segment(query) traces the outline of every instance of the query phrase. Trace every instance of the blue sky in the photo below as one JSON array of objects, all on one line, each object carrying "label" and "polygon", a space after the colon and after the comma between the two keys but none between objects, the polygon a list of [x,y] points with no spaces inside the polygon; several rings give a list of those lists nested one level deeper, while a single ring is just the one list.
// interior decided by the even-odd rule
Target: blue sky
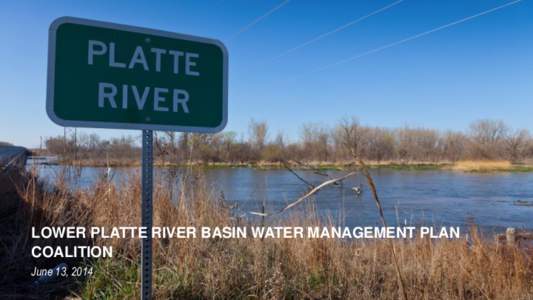
[{"label": "blue sky", "polygon": [[[49,24],[56,18],[67,15],[209,37],[224,41],[229,51],[229,116],[227,129],[245,135],[250,118],[268,121],[272,136],[281,131],[292,139],[296,139],[303,123],[312,122],[331,126],[344,117],[357,116],[364,125],[388,127],[415,126],[443,129],[465,130],[472,121],[483,118],[502,119],[512,127],[533,129],[533,2],[525,0],[490,13],[397,45],[396,42],[510,2],[498,0],[440,1],[405,0],[360,22],[281,57],[288,50],[351,21],[369,14],[394,2],[390,0],[364,1],[270,0],[258,1],[232,0],[184,1],[4,1],[0,6],[0,35],[4,41],[0,48],[0,104],[0,139],[29,147],[39,146],[39,137],[63,134],[63,129],[50,121],[45,112],[47,37]],[[104,136],[139,135],[135,131],[80,129],[81,132],[96,132]],[[390,47],[342,64],[324,67],[392,43]],[[263,18],[259,18],[276,7],[280,8]]]}]

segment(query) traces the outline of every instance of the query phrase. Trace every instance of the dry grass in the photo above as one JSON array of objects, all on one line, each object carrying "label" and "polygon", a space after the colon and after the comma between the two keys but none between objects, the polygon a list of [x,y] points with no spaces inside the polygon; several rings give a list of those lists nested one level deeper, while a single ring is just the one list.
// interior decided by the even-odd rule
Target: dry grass
[{"label": "dry grass", "polygon": [[88,245],[93,241],[81,239],[67,239],[35,240],[31,238],[31,227],[56,226],[88,226],[91,222],[93,211],[87,209],[82,201],[77,201],[78,193],[73,194],[66,191],[64,185],[52,190],[45,189],[33,175],[12,170],[9,172],[0,174],[0,233],[0,299],[22,298],[27,299],[40,299],[55,296],[67,295],[78,283],[70,280],[39,286],[31,285],[35,278],[31,278],[30,274],[35,266],[46,268],[52,268],[62,262],[67,263],[70,267],[84,263],[78,259],[52,259],[32,258],[30,249],[34,245],[68,246],[81,245]]},{"label": "dry grass", "polygon": [[468,160],[463,161],[459,161],[455,163],[452,167],[453,170],[469,172],[478,172],[499,171],[509,171],[513,169],[513,165],[508,161],[484,161]]},{"label": "dry grass", "polygon": [[[250,239],[232,240],[212,239],[154,240],[154,293],[156,299],[300,299],[398,299],[400,295],[393,259],[387,242],[367,240],[350,243],[331,239]],[[469,239],[429,241],[425,240],[394,241],[396,252],[408,299],[533,299],[533,253],[527,249],[500,247],[489,241],[479,238],[474,230]],[[103,180],[89,191],[44,193],[31,186],[20,193],[20,201],[32,208],[26,211],[40,211],[41,217],[38,222],[31,213],[25,218],[12,219],[13,222],[26,224],[29,219],[32,224],[103,226],[140,226],[140,188],[138,176],[134,174],[123,186],[116,187]],[[201,173],[193,172],[183,177],[177,206],[171,202],[168,187],[156,185],[154,196],[154,226],[204,226],[247,225],[244,221],[233,217],[224,204],[207,185]],[[95,273],[80,287],[65,284],[73,293],[88,299],[139,299],[139,241],[131,239],[96,240],[96,244],[114,245],[115,258],[94,261]],[[18,253],[25,258],[11,263],[2,256],[2,267],[7,267],[14,272],[0,278],[0,295],[31,294],[27,288],[28,282],[17,268],[33,267],[34,262],[24,255],[27,248],[10,245],[7,253]],[[311,206],[304,211],[294,213],[282,224],[303,226],[320,224]],[[24,239],[26,244],[32,244],[24,230],[18,236],[12,235],[12,239]],[[38,295],[46,288],[50,290],[58,286],[50,286],[37,291]],[[22,278],[16,282],[15,276]]]}]

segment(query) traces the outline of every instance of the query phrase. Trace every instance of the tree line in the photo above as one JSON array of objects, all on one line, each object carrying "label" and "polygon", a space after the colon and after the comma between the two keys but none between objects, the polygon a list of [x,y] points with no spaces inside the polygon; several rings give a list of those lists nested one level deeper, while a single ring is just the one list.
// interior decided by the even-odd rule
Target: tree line
[{"label": "tree line", "polygon": [[[281,133],[271,134],[267,122],[251,120],[249,126],[247,135],[238,136],[235,132],[227,131],[215,134],[156,132],[154,140],[154,154],[160,159],[172,162],[190,161],[211,162],[246,163],[262,161],[271,162],[279,162],[283,160],[333,162],[349,161],[355,156],[367,160],[379,162],[387,161],[404,162],[432,162],[466,160],[509,160],[517,163],[533,156],[533,139],[528,130],[524,129],[514,130],[501,121],[495,120],[480,120],[472,123],[467,131],[440,131],[435,129],[406,127],[394,129],[361,125],[356,118],[340,120],[333,128],[313,123],[305,124],[301,127],[299,137],[296,141],[290,141]],[[45,145],[48,151],[65,159],[138,159],[141,153],[139,141],[141,136],[104,139],[95,134],[64,135],[45,139]]]}]

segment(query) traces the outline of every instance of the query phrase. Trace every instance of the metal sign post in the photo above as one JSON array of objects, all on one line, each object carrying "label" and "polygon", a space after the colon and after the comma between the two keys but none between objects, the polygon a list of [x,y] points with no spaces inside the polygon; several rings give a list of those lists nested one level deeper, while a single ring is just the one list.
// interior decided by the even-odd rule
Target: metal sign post
[{"label": "metal sign post", "polygon": [[50,25],[49,36],[48,69],[46,111],[51,120],[60,126],[99,128],[142,129],[142,225],[147,231],[147,237],[141,240],[141,299],[151,299],[152,289],[152,249],[153,145],[153,130],[188,132],[217,133],[225,127],[227,120],[228,55],[225,46],[217,40],[144,28],[70,17],[60,17]]},{"label": "metal sign post", "polygon": [[142,254],[141,259],[141,299],[146,300],[151,299],[152,289],[152,234],[153,200],[152,198],[153,194],[153,134],[152,130],[142,130],[142,190],[141,221],[142,227],[145,227],[147,231],[147,237],[141,240],[141,250]]}]

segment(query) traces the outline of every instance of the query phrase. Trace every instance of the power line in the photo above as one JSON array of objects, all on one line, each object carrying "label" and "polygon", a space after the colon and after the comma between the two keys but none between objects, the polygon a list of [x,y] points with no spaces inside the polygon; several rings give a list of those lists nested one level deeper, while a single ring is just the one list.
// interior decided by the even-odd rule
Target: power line
[{"label": "power line", "polygon": [[345,59],[343,59],[320,68],[314,70],[309,73],[314,73],[323,71],[332,67],[344,64],[381,51],[428,35],[447,28],[466,22],[475,18],[480,17],[485,15],[507,7],[518,3],[523,0],[515,0],[476,14],[454,21],[427,31],[422,32],[395,42],[390,43],[367,51]]},{"label": "power line", "polygon": [[283,7],[291,1],[289,0],[284,0],[284,1],[280,3],[262,15],[251,22],[244,26],[240,29],[232,36],[228,39],[232,40],[234,39],[241,34],[247,31],[258,23],[265,19],[272,14]]},{"label": "power line", "polygon": [[329,36],[339,32],[359,23],[377,14],[385,11],[399,4],[405,0],[398,0],[385,6],[366,15],[360,17],[329,31],[321,34],[299,45],[289,49],[273,58],[271,60],[276,60],[293,52],[305,47],[322,39]]}]

